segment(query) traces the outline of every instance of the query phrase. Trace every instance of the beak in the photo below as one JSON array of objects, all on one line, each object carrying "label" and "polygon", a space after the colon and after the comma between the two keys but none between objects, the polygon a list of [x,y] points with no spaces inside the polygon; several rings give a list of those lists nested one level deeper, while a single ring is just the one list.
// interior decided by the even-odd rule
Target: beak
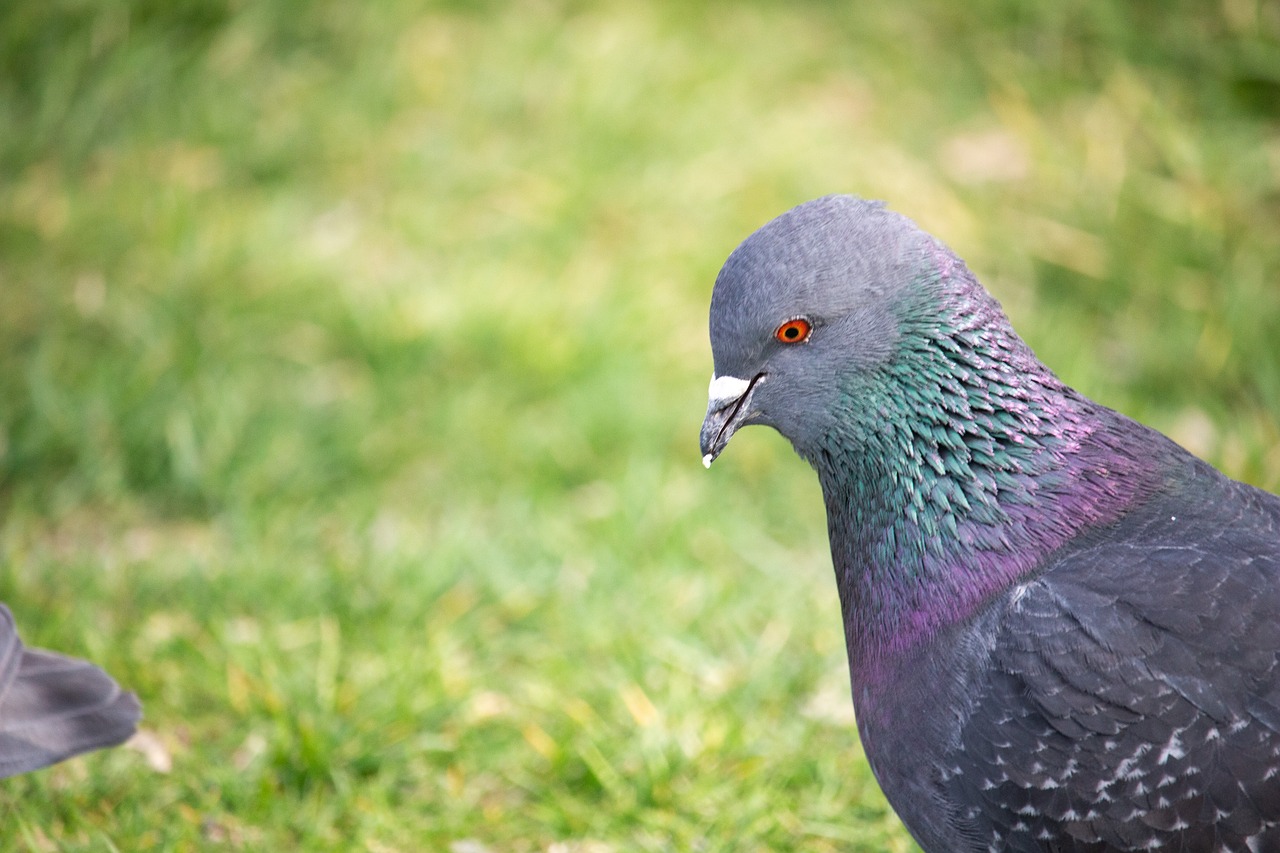
[{"label": "beak", "polygon": [[722,451],[738,428],[744,424],[747,413],[747,404],[754,388],[765,374],[759,374],[750,380],[731,376],[713,377],[710,383],[708,408],[701,428],[700,443],[703,465],[708,468]]}]

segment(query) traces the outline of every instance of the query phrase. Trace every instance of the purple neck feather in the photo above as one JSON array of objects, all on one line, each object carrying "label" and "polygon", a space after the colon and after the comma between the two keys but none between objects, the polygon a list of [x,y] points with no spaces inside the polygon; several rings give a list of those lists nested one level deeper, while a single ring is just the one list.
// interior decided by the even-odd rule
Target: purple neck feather
[{"label": "purple neck feather", "polygon": [[1052,552],[1088,530],[1111,522],[1154,491],[1162,482],[1166,451],[1143,428],[1071,390],[1046,368],[1012,329],[998,305],[951,253],[940,250],[933,277],[917,290],[923,301],[905,306],[896,356],[872,374],[850,377],[844,388],[843,408],[823,446],[808,455],[820,475],[828,511],[828,524],[854,678],[875,680],[883,666],[947,626],[969,618],[998,593],[1034,575]]}]

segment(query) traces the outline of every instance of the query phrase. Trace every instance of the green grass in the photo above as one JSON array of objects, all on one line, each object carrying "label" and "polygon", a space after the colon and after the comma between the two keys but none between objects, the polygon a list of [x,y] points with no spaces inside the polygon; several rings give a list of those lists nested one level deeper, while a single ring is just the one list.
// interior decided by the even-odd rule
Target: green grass
[{"label": "green grass", "polygon": [[143,697],[147,728],[171,754],[172,770],[158,773],[138,751],[113,750],[0,784],[0,847],[19,850],[275,849],[396,851],[911,850],[863,762],[849,706],[839,619],[816,483],[779,437],[746,432],[709,474],[699,464],[696,440],[710,367],[705,310],[717,266],[746,233],[792,204],[836,190],[884,198],[952,244],[986,280],[1043,359],[1083,391],[1165,430],[1239,478],[1280,487],[1280,281],[1280,18],[1273,3],[909,3],[246,3],[52,0],[0,10],[0,588],[30,642],[94,658]]}]

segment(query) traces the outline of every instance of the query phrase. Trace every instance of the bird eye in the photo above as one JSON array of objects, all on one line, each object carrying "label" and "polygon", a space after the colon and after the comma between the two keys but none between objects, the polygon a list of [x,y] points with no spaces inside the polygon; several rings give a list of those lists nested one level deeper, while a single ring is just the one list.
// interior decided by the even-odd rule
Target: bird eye
[{"label": "bird eye", "polygon": [[812,324],[804,318],[794,318],[781,325],[775,332],[775,338],[780,342],[789,344],[802,343],[808,340],[812,332]]}]

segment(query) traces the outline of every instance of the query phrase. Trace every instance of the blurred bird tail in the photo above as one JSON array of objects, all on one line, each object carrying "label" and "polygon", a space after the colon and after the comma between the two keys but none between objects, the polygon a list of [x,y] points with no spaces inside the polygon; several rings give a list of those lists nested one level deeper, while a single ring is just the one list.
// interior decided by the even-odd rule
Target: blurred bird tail
[{"label": "blurred bird tail", "polygon": [[131,737],[142,714],[136,695],[123,691],[108,674],[90,663],[42,650],[26,648],[20,640],[9,609],[0,603],[0,778],[41,768],[78,754],[118,744]]}]

